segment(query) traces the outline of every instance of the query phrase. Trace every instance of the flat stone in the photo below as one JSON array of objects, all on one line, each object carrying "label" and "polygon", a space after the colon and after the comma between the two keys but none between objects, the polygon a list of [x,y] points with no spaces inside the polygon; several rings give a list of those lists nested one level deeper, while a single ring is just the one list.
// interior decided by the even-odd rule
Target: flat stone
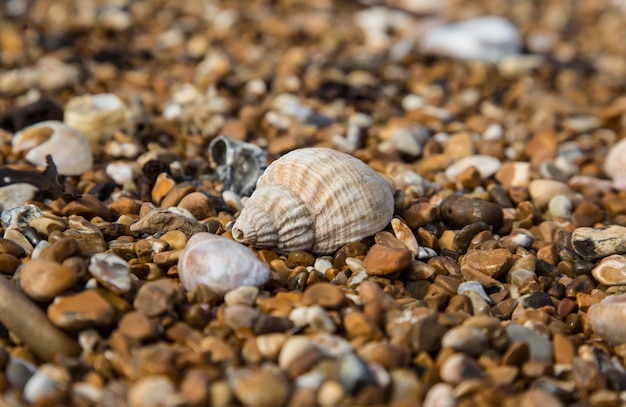
[{"label": "flat stone", "polygon": [[374,244],[370,249],[364,259],[364,264],[368,274],[373,275],[387,275],[407,268],[411,263],[413,256],[410,250],[393,248],[378,244]]},{"label": "flat stone", "polygon": [[107,302],[103,297],[93,290],[87,290],[74,294],[61,297],[56,297],[52,304],[48,307],[47,313],[49,318],[56,326],[67,329],[83,329],[91,327],[106,326],[113,322],[115,311],[112,305]]},{"label": "flat stone", "polygon": [[492,249],[490,250],[473,250],[464,255],[460,261],[460,265],[470,267],[483,273],[492,278],[499,278],[507,272],[512,263],[512,253],[507,249]]},{"label": "flat stone", "polygon": [[196,220],[171,211],[167,209],[152,209],[147,215],[131,225],[129,229],[133,232],[149,234],[163,234],[171,230],[179,230],[189,237],[201,232],[206,232],[206,226]]},{"label": "flat stone", "polygon": [[113,219],[111,212],[106,205],[99,200],[94,195],[88,194],[83,194],[81,198],[70,202],[63,207],[62,214],[64,216],[68,216],[72,215],[81,216],[87,219],[91,219],[98,216],[106,221],[112,221]]},{"label": "flat stone", "polygon": [[609,256],[613,254],[620,254],[626,252],[626,227],[617,225],[612,225],[602,228],[579,227],[572,233],[571,242],[574,250],[586,260],[592,260],[598,258]]}]

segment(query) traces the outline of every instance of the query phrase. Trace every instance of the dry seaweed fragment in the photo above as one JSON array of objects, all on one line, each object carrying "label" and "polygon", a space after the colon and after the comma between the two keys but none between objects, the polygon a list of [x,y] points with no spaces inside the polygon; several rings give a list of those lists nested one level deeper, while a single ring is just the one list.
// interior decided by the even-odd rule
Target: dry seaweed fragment
[{"label": "dry seaweed fragment", "polygon": [[79,199],[82,195],[67,192],[59,180],[57,168],[50,154],[46,158],[46,167],[43,172],[35,171],[28,171],[16,170],[9,168],[0,168],[0,187],[12,184],[21,183],[27,183],[35,186],[44,192],[68,201]]}]

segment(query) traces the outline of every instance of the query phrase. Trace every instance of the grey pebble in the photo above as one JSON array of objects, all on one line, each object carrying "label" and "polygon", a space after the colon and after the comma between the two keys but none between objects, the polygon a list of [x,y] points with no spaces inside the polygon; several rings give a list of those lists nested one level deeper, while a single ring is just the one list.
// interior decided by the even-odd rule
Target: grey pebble
[{"label": "grey pebble", "polygon": [[530,358],[533,361],[552,363],[553,353],[553,347],[551,341],[543,335],[519,324],[512,323],[506,327],[506,330],[510,343],[521,341],[528,344],[531,352]]},{"label": "grey pebble", "polygon": [[483,298],[487,304],[492,304],[491,298],[487,295],[482,284],[476,281],[467,281],[460,284],[457,289],[457,294],[462,294],[468,291],[473,291],[479,294],[481,298]]},{"label": "grey pebble", "polygon": [[3,228],[14,227],[21,229],[30,225],[31,220],[37,217],[42,217],[44,216],[41,210],[36,205],[28,204],[30,205],[19,206],[12,209],[2,211],[0,218]]}]

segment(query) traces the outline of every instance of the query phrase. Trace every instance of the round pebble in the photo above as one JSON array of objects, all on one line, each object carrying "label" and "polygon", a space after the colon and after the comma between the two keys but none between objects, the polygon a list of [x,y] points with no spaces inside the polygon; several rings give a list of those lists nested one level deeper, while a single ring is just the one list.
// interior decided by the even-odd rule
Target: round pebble
[{"label": "round pebble", "polygon": [[71,287],[77,282],[78,276],[72,269],[55,262],[41,259],[35,259],[25,264],[20,273],[20,285],[26,294],[37,301],[45,302],[50,301],[60,294]]},{"label": "round pebble", "polygon": [[97,253],[90,258],[88,269],[92,276],[107,289],[116,294],[122,294],[128,292],[131,288],[130,266],[127,262],[115,254],[107,253]]}]

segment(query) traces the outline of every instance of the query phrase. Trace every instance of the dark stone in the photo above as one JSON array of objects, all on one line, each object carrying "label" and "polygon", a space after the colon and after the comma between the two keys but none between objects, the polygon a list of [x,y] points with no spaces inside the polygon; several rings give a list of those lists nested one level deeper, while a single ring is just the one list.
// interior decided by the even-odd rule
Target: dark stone
[{"label": "dark stone", "polygon": [[523,299],[522,304],[525,308],[541,308],[545,306],[554,306],[554,303],[549,295],[541,291],[535,291],[527,297]]},{"label": "dark stone", "polygon": [[47,120],[54,120],[63,121],[63,108],[57,103],[51,99],[43,98],[24,106],[14,108],[9,110],[0,117],[0,127],[12,132],[16,132],[30,125]]},{"label": "dark stone", "polygon": [[484,222],[492,226],[496,230],[502,226],[504,217],[502,208],[497,204],[490,202],[458,195],[451,195],[444,199],[440,208],[442,218],[446,223],[455,228],[462,228],[468,225],[479,222]]},{"label": "dark stone", "polygon": [[453,240],[453,244],[456,250],[461,253],[465,253],[470,245],[473,238],[475,236],[479,233],[490,229],[490,227],[487,223],[483,222],[478,222],[466,226],[461,229],[455,236]]}]

